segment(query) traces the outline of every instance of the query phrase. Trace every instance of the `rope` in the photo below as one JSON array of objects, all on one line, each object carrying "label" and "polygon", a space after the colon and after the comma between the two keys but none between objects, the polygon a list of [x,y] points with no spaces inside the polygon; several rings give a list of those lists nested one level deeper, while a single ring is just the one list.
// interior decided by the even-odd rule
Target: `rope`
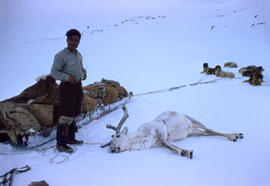
[{"label": "rope", "polygon": [[198,85],[203,84],[215,83],[221,80],[221,78],[217,78],[219,79],[209,80],[211,81],[205,81],[201,82],[201,79],[195,83],[188,84],[184,85],[177,86],[164,89],[153,91],[148,92],[144,93],[135,94],[134,96],[139,96],[151,94],[153,94],[169,91],[178,90],[178,89],[190,86],[194,86]]},{"label": "rope", "polygon": [[102,146],[103,144],[104,143],[94,142],[86,142],[83,144],[92,145],[97,145]]},{"label": "rope", "polygon": [[[152,91],[143,93],[135,94],[133,95],[136,96],[140,96],[144,95],[153,94],[160,93],[168,91],[172,91],[176,90],[190,86],[194,86],[204,84],[216,83],[222,81],[220,80],[229,79],[227,78],[218,78],[208,81],[202,81],[203,78],[200,78],[200,80],[194,83],[187,84],[173,87],[168,88],[159,90]],[[230,77],[230,80],[241,79],[243,78],[236,77],[238,78],[235,78],[231,79]],[[207,76],[206,74],[205,77]]]},{"label": "rope", "polygon": [[[61,164],[69,161],[69,157],[78,150],[77,149],[77,148],[73,146],[73,153],[62,153],[57,150],[55,145],[50,146],[46,147],[38,150],[42,155],[44,157],[53,155],[49,162],[52,164]],[[102,145],[101,143],[95,142],[87,142],[83,144],[90,145]],[[48,152],[52,151],[51,152],[51,153]]]},{"label": "rope", "polygon": [[1,186],[11,186],[12,184],[13,176],[14,174],[26,172],[30,170],[30,168],[27,164],[26,166],[20,168],[16,168],[12,169],[6,173],[0,176],[1,180],[2,179],[0,183]]},{"label": "rope", "polygon": [[[42,156],[46,157],[47,156],[53,155],[53,156],[50,160],[49,162],[52,164],[60,164],[66,162],[70,161],[69,160],[69,157],[78,150],[77,149],[76,147],[73,147],[73,153],[62,153],[57,150],[55,145],[53,145],[51,146],[45,147],[39,150],[40,153],[42,153]],[[101,143],[93,142],[87,142],[83,144],[90,145],[102,145]],[[52,153],[47,154],[51,149]]]},{"label": "rope", "polygon": [[38,147],[42,146],[56,139],[57,138],[53,138],[43,143],[36,145],[37,146],[26,147],[26,149],[33,150],[34,150]]}]

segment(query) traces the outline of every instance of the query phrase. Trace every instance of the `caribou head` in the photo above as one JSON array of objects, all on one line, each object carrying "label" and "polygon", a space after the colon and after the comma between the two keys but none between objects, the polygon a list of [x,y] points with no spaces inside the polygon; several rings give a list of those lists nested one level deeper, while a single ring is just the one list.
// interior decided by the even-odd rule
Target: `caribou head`
[{"label": "caribou head", "polygon": [[115,131],[116,132],[113,136],[112,134],[112,138],[110,142],[100,147],[103,147],[110,146],[110,149],[112,153],[115,152],[122,152],[128,150],[130,144],[129,143],[129,138],[127,132],[128,134],[128,129],[129,128],[125,127],[121,130],[121,128],[128,117],[129,117],[128,112],[125,106],[122,107],[124,114],[122,118],[117,126],[117,127],[110,125],[106,125],[106,127]]},{"label": "caribou head", "polygon": [[130,146],[129,139],[128,134],[127,136],[128,128],[126,127],[124,127],[119,134],[112,135],[112,138],[111,142],[110,149],[112,153],[115,152],[122,152],[128,150]]}]

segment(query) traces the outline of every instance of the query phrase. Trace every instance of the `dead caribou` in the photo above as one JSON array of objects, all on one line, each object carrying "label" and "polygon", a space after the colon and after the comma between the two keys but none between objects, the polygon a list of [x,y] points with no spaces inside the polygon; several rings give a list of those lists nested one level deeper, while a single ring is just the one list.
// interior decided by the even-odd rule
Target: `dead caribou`
[{"label": "dead caribou", "polygon": [[189,136],[221,136],[225,137],[229,140],[234,142],[238,140],[243,138],[243,133],[238,133],[228,134],[216,132],[204,126],[203,124],[187,115],[182,114],[172,111],[168,111],[164,112],[158,116],[152,121],[144,124],[139,127],[135,133],[128,133],[128,128],[124,127],[121,131],[121,127],[128,117],[127,109],[123,106],[124,115],[119,123],[117,127],[110,125],[106,125],[107,128],[115,130],[116,134],[112,136],[111,142],[107,144],[102,146],[103,147],[110,146],[111,152],[119,152],[137,150],[144,150],[149,149],[153,147],[164,146],[168,148],[178,155],[185,156],[192,159],[193,155],[193,150],[188,150],[182,149],[172,144],[172,142],[178,140],[183,139]]}]

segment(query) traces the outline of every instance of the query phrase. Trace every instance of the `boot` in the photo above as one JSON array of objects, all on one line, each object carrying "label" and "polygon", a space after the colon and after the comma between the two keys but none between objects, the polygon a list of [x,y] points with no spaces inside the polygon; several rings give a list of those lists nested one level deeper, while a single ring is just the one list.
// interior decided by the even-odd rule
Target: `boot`
[{"label": "boot", "polygon": [[83,144],[83,141],[81,140],[76,140],[75,138],[75,134],[77,131],[77,127],[75,122],[73,122],[69,125],[69,129],[68,138],[67,144],[73,144],[78,145]]},{"label": "boot", "polygon": [[62,152],[73,153],[73,149],[69,146],[65,144],[61,145],[57,145],[57,147],[56,147],[59,152]]},{"label": "boot", "polygon": [[73,151],[73,149],[67,145],[69,129],[69,126],[68,125],[58,124],[57,129],[56,139],[57,141],[57,147],[56,147],[58,151],[63,152],[72,153]]}]

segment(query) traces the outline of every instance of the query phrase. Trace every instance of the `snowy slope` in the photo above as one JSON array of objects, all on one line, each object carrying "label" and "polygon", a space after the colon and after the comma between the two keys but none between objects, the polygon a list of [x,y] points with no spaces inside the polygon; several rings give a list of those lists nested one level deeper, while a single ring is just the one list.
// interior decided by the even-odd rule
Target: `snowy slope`
[{"label": "snowy slope", "polygon": [[[249,186],[258,185],[265,186],[270,185],[270,150],[268,146],[270,126],[268,116],[270,112],[269,99],[270,95],[269,30],[267,8],[270,3],[266,0],[203,0],[168,0],[148,1],[136,0],[89,1],[84,0],[72,1],[33,1],[23,2],[16,0],[0,2],[1,12],[1,28],[2,44],[0,50],[2,88],[0,100],[19,94],[24,88],[34,83],[35,78],[50,71],[54,54],[66,46],[64,34],[69,29],[74,27],[82,31],[83,35],[79,48],[84,58],[84,65],[88,72],[88,78],[83,84],[88,84],[103,78],[116,80],[136,95],[142,93],[193,83],[213,80],[215,77],[200,74],[203,62],[208,62],[210,66],[221,65],[228,61],[235,61],[241,67],[249,65],[261,65],[265,68],[264,75],[265,82],[258,88],[241,82],[245,79],[237,73],[237,69],[225,69],[236,73],[237,78],[232,80],[220,79],[215,83],[184,87],[177,90],[139,96],[135,96],[127,106],[130,115],[125,124],[131,131],[135,131],[139,125],[151,120],[163,111],[170,110],[190,115],[214,130],[227,133],[240,132],[244,133],[244,139],[234,143],[219,137],[193,137],[174,143],[182,148],[195,150],[193,160],[177,156],[166,148],[157,148],[146,151],[112,154],[106,149],[99,148],[100,144],[108,142],[113,132],[104,127],[108,123],[116,125],[124,113],[120,109],[80,129],[77,137],[86,141],[85,145],[76,147],[76,152],[70,156],[66,154],[57,154],[51,149],[43,153],[18,150],[4,144],[0,144],[0,152],[9,153],[13,155],[0,155],[0,175],[15,167],[21,167],[27,164],[32,168],[29,172],[16,175],[14,179],[14,185],[26,185],[33,181],[46,180],[51,186],[78,185],[116,185],[131,186],[166,185]],[[39,137],[32,139],[32,144],[39,143]],[[54,141],[45,146],[56,145]],[[262,22],[266,24],[250,26]]]}]

